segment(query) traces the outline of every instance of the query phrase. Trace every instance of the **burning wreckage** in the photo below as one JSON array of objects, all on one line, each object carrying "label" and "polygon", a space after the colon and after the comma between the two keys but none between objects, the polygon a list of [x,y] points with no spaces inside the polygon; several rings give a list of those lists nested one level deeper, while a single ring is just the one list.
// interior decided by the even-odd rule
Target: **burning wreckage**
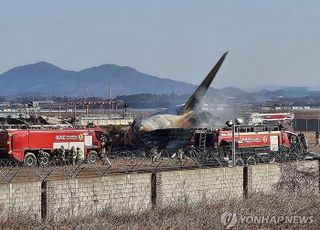
[{"label": "burning wreckage", "polygon": [[[226,127],[222,129],[194,128],[194,121],[198,118],[196,113],[197,107],[203,98],[221,66],[227,54],[226,52],[219,60],[187,102],[183,105],[179,105],[162,111],[147,118],[134,121],[125,136],[125,144],[133,149],[149,149],[152,154],[158,154],[171,157],[178,151],[185,156],[192,155],[203,155],[204,152],[206,157],[214,155],[220,159],[229,160],[232,153],[231,147],[234,139],[239,158],[254,159],[254,162],[261,158],[264,162],[274,159],[274,154],[278,155],[276,156],[291,158],[293,153],[295,157],[305,156],[307,148],[305,137],[301,134],[297,135],[291,129],[287,129],[277,122],[266,125],[251,125],[245,126],[238,123],[234,127],[228,121]],[[233,134],[232,126],[235,130]]]},{"label": "burning wreckage", "polygon": [[[163,142],[164,138],[168,140],[168,145],[164,147],[170,147],[169,140],[176,140],[175,135],[177,137],[187,135],[188,131],[184,132],[184,128],[191,128],[192,126],[191,121],[193,117],[195,111],[198,105],[203,98],[221,66],[228,52],[223,54],[223,55],[216,64],[203,81],[189,99],[184,105],[178,105],[174,107],[169,108],[151,116],[150,117],[134,121],[129,130],[126,140],[127,144],[130,143],[136,145],[143,145],[147,143],[151,142],[156,146],[158,141]],[[179,148],[179,145],[175,146]]]}]

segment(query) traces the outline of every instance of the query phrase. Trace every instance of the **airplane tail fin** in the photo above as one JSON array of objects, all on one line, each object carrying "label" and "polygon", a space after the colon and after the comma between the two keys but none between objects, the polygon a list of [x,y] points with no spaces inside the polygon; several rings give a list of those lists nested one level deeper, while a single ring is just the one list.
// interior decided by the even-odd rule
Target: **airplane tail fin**
[{"label": "airplane tail fin", "polygon": [[210,85],[215,77],[225,58],[228,53],[227,51],[226,53],[224,53],[220,59],[209,73],[197,89],[182,108],[180,112],[180,115],[186,114],[187,113],[194,109],[197,104],[201,101],[208,89]]}]

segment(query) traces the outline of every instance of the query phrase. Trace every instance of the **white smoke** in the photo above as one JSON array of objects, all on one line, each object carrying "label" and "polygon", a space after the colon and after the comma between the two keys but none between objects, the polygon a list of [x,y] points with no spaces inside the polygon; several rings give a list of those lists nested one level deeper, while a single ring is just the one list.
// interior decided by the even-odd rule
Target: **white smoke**
[{"label": "white smoke", "polygon": [[248,118],[244,115],[247,108],[243,108],[240,106],[235,104],[233,100],[228,99],[224,99],[213,97],[205,97],[199,104],[197,109],[194,111],[193,118],[193,127],[197,127],[218,128],[225,127],[225,122],[233,119],[236,117],[243,119],[245,122]]}]

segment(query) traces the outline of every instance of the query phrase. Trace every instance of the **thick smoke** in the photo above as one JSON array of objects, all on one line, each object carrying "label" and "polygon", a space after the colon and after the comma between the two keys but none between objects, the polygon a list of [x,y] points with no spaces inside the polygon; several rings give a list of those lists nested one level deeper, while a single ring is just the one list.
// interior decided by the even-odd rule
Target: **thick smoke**
[{"label": "thick smoke", "polygon": [[248,118],[248,108],[244,108],[243,106],[237,104],[234,98],[228,98],[224,99],[215,97],[206,97],[198,104],[197,109],[196,108],[192,117],[192,123],[193,127],[219,128],[225,127],[225,122],[234,119],[235,117],[243,119],[245,122]]}]

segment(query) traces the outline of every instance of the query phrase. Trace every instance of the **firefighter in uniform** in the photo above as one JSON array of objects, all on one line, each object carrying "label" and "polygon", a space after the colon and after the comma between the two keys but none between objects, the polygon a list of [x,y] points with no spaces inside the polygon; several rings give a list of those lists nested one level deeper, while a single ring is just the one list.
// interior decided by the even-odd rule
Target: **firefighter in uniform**
[{"label": "firefighter in uniform", "polygon": [[43,150],[41,148],[38,153],[38,157],[39,161],[38,162],[38,166],[39,166],[43,165],[41,164],[43,159],[45,155]]},{"label": "firefighter in uniform", "polygon": [[82,163],[84,160],[84,153],[81,148],[77,147],[76,150],[76,162],[78,163]]},{"label": "firefighter in uniform", "polygon": [[305,137],[304,134],[300,132],[298,135],[299,142],[300,146],[300,148],[303,152],[303,150],[307,150],[307,142]]},{"label": "firefighter in uniform", "polygon": [[58,155],[59,153],[58,157],[59,161],[60,164],[64,164],[65,162],[66,153],[63,145],[61,145],[61,147],[59,148]]},{"label": "firefighter in uniform", "polygon": [[75,165],[76,155],[77,157],[76,151],[74,146],[72,146],[69,153],[70,154],[69,158],[72,165]]}]

